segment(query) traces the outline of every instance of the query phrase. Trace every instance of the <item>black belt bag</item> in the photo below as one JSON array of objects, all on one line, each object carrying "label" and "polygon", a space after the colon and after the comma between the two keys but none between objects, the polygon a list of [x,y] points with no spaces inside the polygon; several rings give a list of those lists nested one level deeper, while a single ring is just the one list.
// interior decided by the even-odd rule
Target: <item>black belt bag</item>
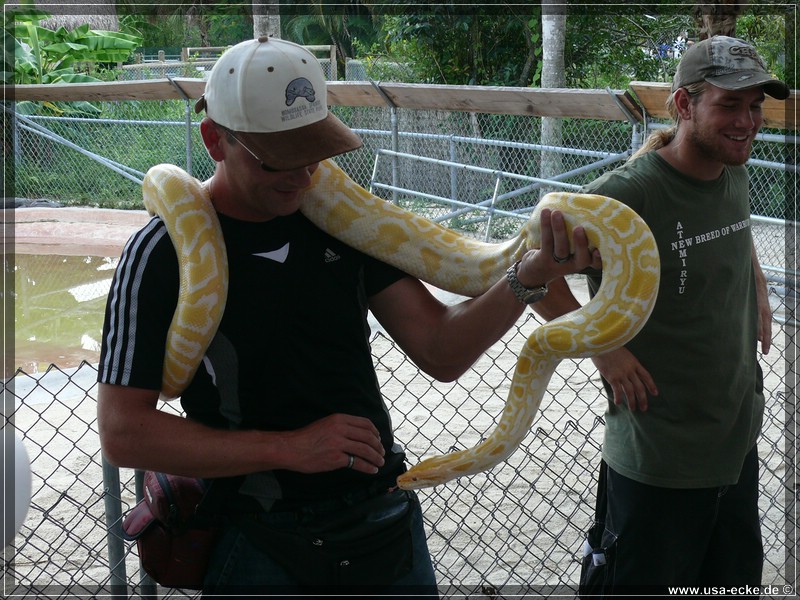
[{"label": "black belt bag", "polygon": [[415,494],[402,490],[397,490],[342,509],[318,513],[298,511],[296,525],[289,529],[273,526],[260,517],[237,519],[250,543],[267,554],[303,585],[346,586],[364,586],[389,585],[412,570],[413,557],[411,523],[417,499]]}]

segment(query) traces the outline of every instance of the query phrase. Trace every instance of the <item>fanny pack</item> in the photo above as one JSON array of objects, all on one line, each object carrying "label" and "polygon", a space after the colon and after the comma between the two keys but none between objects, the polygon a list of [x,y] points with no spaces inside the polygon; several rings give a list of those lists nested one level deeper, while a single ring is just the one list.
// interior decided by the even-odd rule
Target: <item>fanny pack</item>
[{"label": "fanny pack", "polygon": [[125,540],[136,542],[142,568],[155,581],[163,586],[197,590],[201,589],[211,556],[219,536],[219,530],[208,507],[208,500],[212,487],[202,479],[183,477],[150,471],[145,471],[143,486],[143,498],[124,517],[122,524]]},{"label": "fanny pack", "polygon": [[268,555],[303,586],[380,586],[389,585],[411,571],[413,559],[411,521],[418,501],[415,494],[402,490],[395,490],[354,505],[320,513],[301,510],[295,513],[297,519],[290,529],[269,524],[269,512],[262,516],[238,517],[237,522],[250,543]]}]

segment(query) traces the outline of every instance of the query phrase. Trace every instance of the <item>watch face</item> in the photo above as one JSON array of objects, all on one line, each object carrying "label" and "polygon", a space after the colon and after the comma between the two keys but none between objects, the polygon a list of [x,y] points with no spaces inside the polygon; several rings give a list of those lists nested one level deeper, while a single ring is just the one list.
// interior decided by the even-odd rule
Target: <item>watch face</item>
[{"label": "watch face", "polygon": [[519,301],[525,304],[532,304],[542,299],[548,293],[548,288],[546,285],[533,288],[525,288],[519,281],[516,274],[516,269],[519,261],[507,269],[507,279],[512,291]]}]

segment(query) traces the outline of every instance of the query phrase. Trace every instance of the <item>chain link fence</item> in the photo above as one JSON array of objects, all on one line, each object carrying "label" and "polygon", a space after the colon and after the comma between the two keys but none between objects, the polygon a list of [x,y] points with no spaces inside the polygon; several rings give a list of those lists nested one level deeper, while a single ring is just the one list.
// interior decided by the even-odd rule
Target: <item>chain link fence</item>
[{"label": "chain link fence", "polygon": [[[577,585],[581,544],[593,515],[595,479],[603,433],[605,397],[590,360],[561,362],[529,436],[509,460],[491,471],[421,492],[430,548],[444,596],[465,594],[490,598],[520,594],[551,596],[574,595]],[[542,118],[337,106],[333,110],[364,138],[365,147],[338,160],[351,177],[375,193],[481,239],[500,240],[515,232],[543,192],[576,188],[625,159],[643,132],[628,122],[562,119],[559,146],[542,145]],[[4,557],[4,593],[8,596],[60,598],[119,594],[195,597],[177,590],[155,589],[140,580],[135,548],[124,545],[113,535],[119,525],[115,507],[125,510],[135,503],[134,472],[119,470],[119,490],[104,479],[96,422],[96,361],[92,350],[82,350],[43,369],[20,368],[4,385],[4,425],[14,425],[32,456],[33,498],[27,521]],[[205,179],[214,167],[204,152],[190,105],[180,101],[103,102],[103,119],[16,118],[13,147],[16,206],[88,204],[142,208],[138,180],[150,165],[170,161]],[[779,586],[778,598],[796,593],[795,373],[797,273],[794,269],[796,223],[784,221],[795,180],[796,139],[770,130],[758,139],[750,166],[756,247],[769,277],[776,347],[761,359],[765,374],[766,414],[759,447],[762,467],[760,503],[766,556],[764,583]],[[372,344],[376,367],[398,436],[413,464],[425,456],[473,446],[493,428],[503,407],[518,348],[537,325],[536,317],[529,312],[456,383],[436,383],[420,372],[374,322]],[[570,279],[579,297],[587,297],[582,278]],[[6,255],[6,269],[14,269],[14,256]],[[71,275],[54,261],[52,269]],[[89,294],[102,304],[102,294]]]}]

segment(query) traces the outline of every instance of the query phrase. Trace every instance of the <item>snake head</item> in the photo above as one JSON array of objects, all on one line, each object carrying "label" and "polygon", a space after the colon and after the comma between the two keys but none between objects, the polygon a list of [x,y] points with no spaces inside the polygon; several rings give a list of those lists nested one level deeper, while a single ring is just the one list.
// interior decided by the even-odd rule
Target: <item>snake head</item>
[{"label": "snake head", "polygon": [[410,474],[410,472],[405,472],[397,478],[397,484],[399,488],[406,490],[414,490],[429,487],[433,487],[442,483],[448,479],[443,480],[439,477],[430,476],[428,477],[418,474]]},{"label": "snake head", "polygon": [[484,447],[480,445],[474,449],[458,451],[443,455],[427,458],[404,473],[397,478],[397,485],[402,489],[411,490],[437,486],[456,478],[477,473],[493,466],[507,456],[489,452],[488,458],[476,449]]}]

